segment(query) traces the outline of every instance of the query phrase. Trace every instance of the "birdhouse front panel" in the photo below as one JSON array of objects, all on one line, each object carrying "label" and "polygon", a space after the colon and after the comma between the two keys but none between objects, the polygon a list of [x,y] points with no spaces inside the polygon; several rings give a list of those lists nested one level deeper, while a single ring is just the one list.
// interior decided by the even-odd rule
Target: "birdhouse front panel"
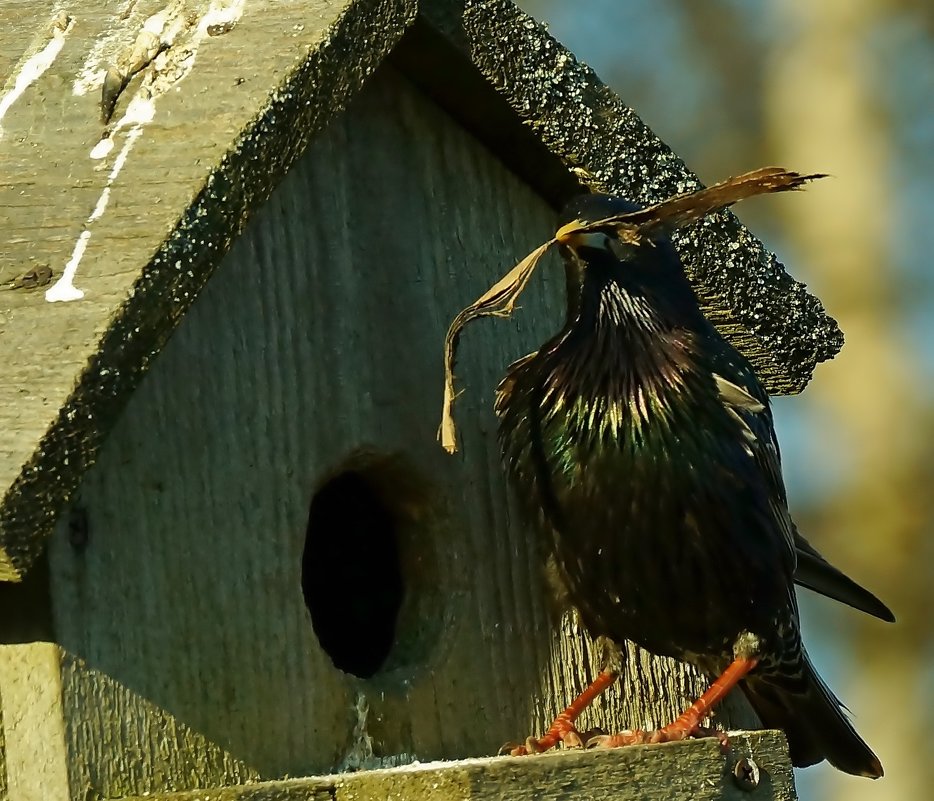
[{"label": "birdhouse front panel", "polygon": [[[463,455],[448,457],[435,442],[441,393],[441,344],[448,319],[552,226],[554,213],[518,179],[391,69],[386,67],[344,114],[335,119],[246,228],[133,397],[50,544],[55,635],[66,649],[168,711],[267,776],[318,772],[388,757],[403,760],[487,753],[548,723],[537,699],[553,633],[533,541],[510,519],[490,407],[493,387],[504,366],[561,322],[563,278],[554,273],[535,290],[534,313],[477,328],[463,348],[460,378],[471,391],[461,405]],[[546,681],[545,694],[558,704],[570,694]]]}]

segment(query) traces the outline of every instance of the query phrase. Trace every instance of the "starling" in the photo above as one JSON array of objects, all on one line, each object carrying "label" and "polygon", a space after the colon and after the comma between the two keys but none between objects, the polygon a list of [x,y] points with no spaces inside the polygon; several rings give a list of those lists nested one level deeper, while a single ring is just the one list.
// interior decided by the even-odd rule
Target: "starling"
[{"label": "starling", "polygon": [[[754,192],[691,208],[691,195],[645,210],[623,199],[600,195],[581,196],[567,207],[556,241],[564,261],[567,283],[567,317],[563,329],[536,352],[512,364],[497,391],[496,403],[505,468],[528,519],[548,539],[549,565],[564,600],[576,609],[589,634],[619,643],[629,639],[652,653],[680,659],[718,677],[705,694],[675,722],[655,732],[633,732],[599,738],[596,744],[611,745],[680,739],[700,732],[699,723],[732,687],[739,685],[765,726],[785,730],[794,765],[807,766],[825,759],[845,773],[881,777],[882,765],[848,720],[840,703],[815,670],[802,644],[794,582],[885,620],[895,620],[884,603],[828,563],[798,532],[789,514],[768,396],[747,360],[723,338],[704,316],[667,231]],[[513,751],[518,754],[576,740],[575,717],[617,677],[608,670],[561,715],[545,736]],[[783,191],[816,176],[796,176],[797,183],[757,191]]]}]

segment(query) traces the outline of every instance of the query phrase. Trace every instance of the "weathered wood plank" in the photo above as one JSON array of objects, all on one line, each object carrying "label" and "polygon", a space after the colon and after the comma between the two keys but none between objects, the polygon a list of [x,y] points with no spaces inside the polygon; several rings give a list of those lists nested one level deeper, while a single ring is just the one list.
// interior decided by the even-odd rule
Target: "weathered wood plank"
[{"label": "weathered wood plank", "polygon": [[[33,267],[49,265],[58,281],[69,263],[80,263],[74,283],[85,295],[72,303],[47,303],[44,288],[0,292],[0,498],[0,580],[16,580],[37,556],[52,525],[154,353],[158,352],[249,216],[270,193],[313,136],[343,106],[390,49],[416,14],[414,0],[315,0],[301,3],[255,0],[207,3],[108,0],[97,3],[74,3],[69,12],[73,19],[57,55],[5,112],[0,140],[0,205],[4,216],[0,284]],[[116,105],[112,152],[103,158],[91,157],[101,138],[100,87],[79,80],[111,64],[139,33],[148,14],[171,8],[182,29],[164,55],[161,72],[146,68]],[[55,39],[42,3],[35,12],[10,13],[0,31],[2,54],[19,42],[21,55],[10,69],[22,70],[40,42]],[[137,115],[153,109],[144,103],[126,117],[134,91],[143,102],[158,78],[167,91],[155,96],[152,120]],[[207,26],[221,8],[237,24],[224,35],[211,35]]]},{"label": "weathered wood plank", "polygon": [[[551,619],[534,540],[511,512],[495,436],[491,393],[506,364],[544,341],[564,320],[564,275],[558,264],[543,265],[517,319],[476,326],[464,340],[460,365],[462,454],[449,458],[435,442],[442,387],[441,344],[449,319],[555,224],[551,208],[394,70],[380,70],[346,113],[333,121],[246,229],[133,397],[78,493],[89,523],[86,544],[75,543],[64,520],[50,542],[55,637],[69,649],[153,701],[270,777],[328,772],[338,766],[489,755],[506,741],[541,731],[597,668],[586,638],[569,623],[559,631]],[[402,549],[413,555],[404,577],[407,594],[390,663],[370,681],[335,670],[312,630],[300,587],[302,551],[311,497],[324,478],[359,448],[403,456],[421,478],[431,504],[424,523],[400,534]],[[588,723],[614,728],[663,724],[677,715],[705,683],[673,663],[631,650],[624,685],[596,707]],[[371,590],[365,581],[351,579],[332,599],[336,608]],[[732,709],[731,726],[755,725]],[[342,558],[352,563],[358,554],[352,543]],[[340,566],[322,562],[322,574]]]},{"label": "weathered wood plank", "polygon": [[84,801],[89,798],[110,798],[161,791],[228,785],[257,778],[257,773],[141,697],[101,673],[88,669],[83,663],[53,644],[0,645],[0,730],[2,734],[0,773],[6,786],[2,798],[12,801],[39,801],[45,799]]},{"label": "weathered wood plank", "polygon": [[[716,740],[705,740],[602,751],[569,751],[524,758],[474,759],[448,763],[433,763],[334,776],[264,783],[233,788],[178,794],[149,796],[149,800],[182,801],[409,801],[568,801],[673,801],[680,798],[695,801],[744,801],[751,798],[761,801],[795,801],[794,783],[784,738],[778,731],[734,734],[730,752],[724,757]],[[758,783],[743,790],[734,777],[734,765],[740,759],[752,759],[758,769]]]}]

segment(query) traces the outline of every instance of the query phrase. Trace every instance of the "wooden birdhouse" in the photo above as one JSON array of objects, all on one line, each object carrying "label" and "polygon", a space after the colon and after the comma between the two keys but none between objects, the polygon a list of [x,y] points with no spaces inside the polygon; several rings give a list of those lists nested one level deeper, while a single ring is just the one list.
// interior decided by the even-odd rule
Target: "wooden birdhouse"
[{"label": "wooden birdhouse", "polygon": [[[437,444],[444,332],[454,314],[554,231],[556,208],[588,186],[648,203],[700,185],[695,177],[593,73],[507,0],[314,0],[105,0],[65,8],[48,0],[7,15],[0,29],[0,243],[0,474],[0,798],[97,799],[231,786],[199,797],[352,798],[672,797],[731,798],[738,759],[756,763],[761,797],[789,797],[792,775],[781,737],[774,733],[737,736],[727,756],[714,740],[552,756],[410,765],[493,755],[502,744],[542,730],[600,665],[582,631],[551,613],[534,540],[511,512],[496,441],[491,392],[507,364],[543,342],[562,322],[564,278],[544,266],[514,320],[477,325],[464,340],[458,371],[461,451],[450,457]],[[797,391],[841,343],[836,325],[730,213],[722,213],[681,233],[675,241],[712,318],[750,358],[772,392]],[[704,682],[685,668],[630,648],[623,684],[595,708],[588,722],[610,728],[656,724],[679,710]],[[756,722],[736,703],[722,712],[734,725]],[[254,782],[308,776],[273,786]]]}]

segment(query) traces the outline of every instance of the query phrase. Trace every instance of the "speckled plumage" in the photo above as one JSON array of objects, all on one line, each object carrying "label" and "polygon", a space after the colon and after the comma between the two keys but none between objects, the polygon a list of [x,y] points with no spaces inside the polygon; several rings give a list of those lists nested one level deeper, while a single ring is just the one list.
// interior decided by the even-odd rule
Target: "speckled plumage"
[{"label": "speckled plumage", "polygon": [[[802,584],[888,620],[892,615],[876,598],[830,566],[799,536],[789,515],[768,398],[747,361],[721,337],[703,316],[675,251],[667,240],[633,247],[599,233],[562,248],[568,279],[568,316],[564,329],[535,353],[512,364],[498,391],[496,405],[506,468],[528,515],[549,537],[554,567],[566,596],[592,635],[633,641],[655,653],[692,662],[709,671],[721,671],[752,636],[760,664],[742,686],[765,724],[786,729],[796,765],[827,759],[844,771],[866,775],[881,775],[881,765],[844,716],[837,700],[819,679],[801,645],[793,584],[799,562],[803,567]],[[625,202],[591,195],[569,210],[569,219],[598,218],[625,208]]]}]

